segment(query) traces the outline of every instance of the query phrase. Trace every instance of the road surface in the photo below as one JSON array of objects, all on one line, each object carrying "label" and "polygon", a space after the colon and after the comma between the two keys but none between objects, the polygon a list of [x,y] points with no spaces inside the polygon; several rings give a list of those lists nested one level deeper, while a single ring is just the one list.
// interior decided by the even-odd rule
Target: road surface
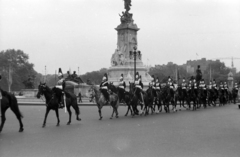
[{"label": "road surface", "polygon": [[24,133],[18,133],[18,121],[10,110],[7,111],[7,120],[5,126],[0,134],[0,157],[116,157],[159,157],[228,157],[240,157],[240,111],[236,105],[231,104],[221,107],[212,107],[205,109],[201,109],[197,111],[183,111],[168,114],[163,113],[145,116],[138,116],[134,118],[129,117],[124,117],[127,108],[121,105],[119,109],[119,118],[109,119],[112,110],[109,106],[103,107],[103,120],[99,121],[98,111],[96,106],[86,107],[88,106],[80,106],[82,122],[75,121],[75,115],[73,115],[71,126],[66,125],[68,118],[68,114],[64,113],[64,109],[60,111],[60,126],[56,127],[57,120],[53,111],[50,112],[47,122],[46,127],[41,128],[45,111],[45,106],[20,106],[20,109],[24,115],[23,123],[24,123]]}]

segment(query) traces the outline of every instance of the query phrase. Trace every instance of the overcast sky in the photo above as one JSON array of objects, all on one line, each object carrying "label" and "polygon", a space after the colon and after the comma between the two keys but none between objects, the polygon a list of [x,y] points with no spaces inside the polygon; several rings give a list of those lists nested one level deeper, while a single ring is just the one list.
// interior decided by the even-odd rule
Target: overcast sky
[{"label": "overcast sky", "polygon": [[[110,60],[112,55],[117,47],[117,33],[115,29],[120,23],[119,15],[124,9],[124,0],[0,0],[0,51],[8,49],[18,49],[22,50],[29,55],[29,61],[35,65],[35,70],[44,74],[44,66],[47,65],[47,72],[53,74],[58,67],[62,67],[64,74],[70,67],[72,71],[78,71],[78,66],[81,74],[105,67],[106,68],[110,67]],[[178,64],[182,64],[189,60],[199,59],[205,57],[208,59],[233,57],[240,58],[240,0],[132,0],[132,6],[130,12],[133,13],[133,19],[140,29],[138,32],[138,48],[142,52],[144,64],[165,64],[170,61]],[[235,59],[234,63],[238,70],[240,70],[240,59]],[[227,66],[231,65],[231,59],[223,60]]]}]

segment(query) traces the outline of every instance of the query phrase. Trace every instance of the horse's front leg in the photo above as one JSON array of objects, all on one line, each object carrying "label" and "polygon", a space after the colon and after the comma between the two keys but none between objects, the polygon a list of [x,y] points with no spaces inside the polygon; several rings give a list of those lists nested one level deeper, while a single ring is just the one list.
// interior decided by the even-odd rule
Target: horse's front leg
[{"label": "horse's front leg", "polygon": [[99,115],[100,116],[99,120],[102,120],[102,113],[101,112],[102,106],[98,105],[98,109]]},{"label": "horse's front leg", "polygon": [[126,116],[127,116],[130,109],[131,113],[132,115],[132,112],[129,104],[127,103],[126,103],[128,107],[127,111],[125,115]]},{"label": "horse's front leg", "polygon": [[112,114],[110,118],[111,119],[112,119],[115,112],[115,108],[116,107],[112,106],[113,112],[112,110]]},{"label": "horse's front leg", "polygon": [[119,118],[118,113],[118,106],[115,106],[115,108],[116,118]]},{"label": "horse's front leg", "polygon": [[60,121],[59,116],[59,112],[58,108],[56,109],[55,110],[55,111],[57,119],[57,125],[55,126],[59,126]]},{"label": "horse's front leg", "polygon": [[42,127],[45,127],[46,125],[46,121],[48,114],[50,110],[47,106],[46,108],[46,111],[44,121]]}]

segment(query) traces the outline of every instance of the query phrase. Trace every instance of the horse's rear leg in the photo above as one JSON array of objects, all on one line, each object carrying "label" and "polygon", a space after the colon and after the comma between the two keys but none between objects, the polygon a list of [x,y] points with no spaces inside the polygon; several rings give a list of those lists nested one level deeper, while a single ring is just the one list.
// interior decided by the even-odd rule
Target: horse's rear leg
[{"label": "horse's rear leg", "polygon": [[74,103],[76,104],[71,106],[74,108],[76,115],[76,120],[81,121],[81,118],[79,117],[80,115],[80,111],[79,107],[77,103]]},{"label": "horse's rear leg", "polygon": [[20,125],[19,132],[23,132],[24,128],[23,129],[23,124],[21,118],[22,118],[21,115],[20,111],[12,108],[11,109],[14,113],[16,116],[18,120]]},{"label": "horse's rear leg", "polygon": [[115,111],[115,107],[112,106],[112,110],[113,108],[112,113],[112,114],[110,118],[111,119],[112,119],[114,114],[116,110]]},{"label": "horse's rear leg", "polygon": [[45,127],[46,125],[46,121],[48,114],[50,110],[47,106],[46,111],[44,121],[42,127]]},{"label": "horse's rear leg", "polygon": [[100,106],[98,106],[98,110],[100,118],[98,119],[101,120],[102,120],[102,115],[101,111],[102,107]]},{"label": "horse's rear leg", "polygon": [[72,112],[71,111],[70,106],[67,106],[67,110],[69,114],[69,120],[67,124],[68,125],[70,125],[71,121]]},{"label": "horse's rear leg", "polygon": [[118,118],[118,107],[115,107],[116,118]]}]

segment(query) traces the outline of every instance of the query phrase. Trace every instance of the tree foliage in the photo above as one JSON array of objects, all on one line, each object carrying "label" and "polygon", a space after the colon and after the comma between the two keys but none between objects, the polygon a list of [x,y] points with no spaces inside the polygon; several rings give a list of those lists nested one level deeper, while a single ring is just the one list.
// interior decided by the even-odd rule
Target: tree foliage
[{"label": "tree foliage", "polygon": [[39,80],[35,77],[37,76],[37,72],[34,69],[34,64],[30,63],[29,62],[28,60],[29,58],[30,57],[21,50],[8,49],[8,50],[0,52],[0,70],[2,77],[3,77],[1,82],[0,83],[2,89],[7,90],[8,88],[9,71],[9,67],[11,67],[12,84],[11,89],[14,91],[19,90],[25,88],[23,82],[29,79],[30,76],[34,78],[36,80],[34,81]]}]

